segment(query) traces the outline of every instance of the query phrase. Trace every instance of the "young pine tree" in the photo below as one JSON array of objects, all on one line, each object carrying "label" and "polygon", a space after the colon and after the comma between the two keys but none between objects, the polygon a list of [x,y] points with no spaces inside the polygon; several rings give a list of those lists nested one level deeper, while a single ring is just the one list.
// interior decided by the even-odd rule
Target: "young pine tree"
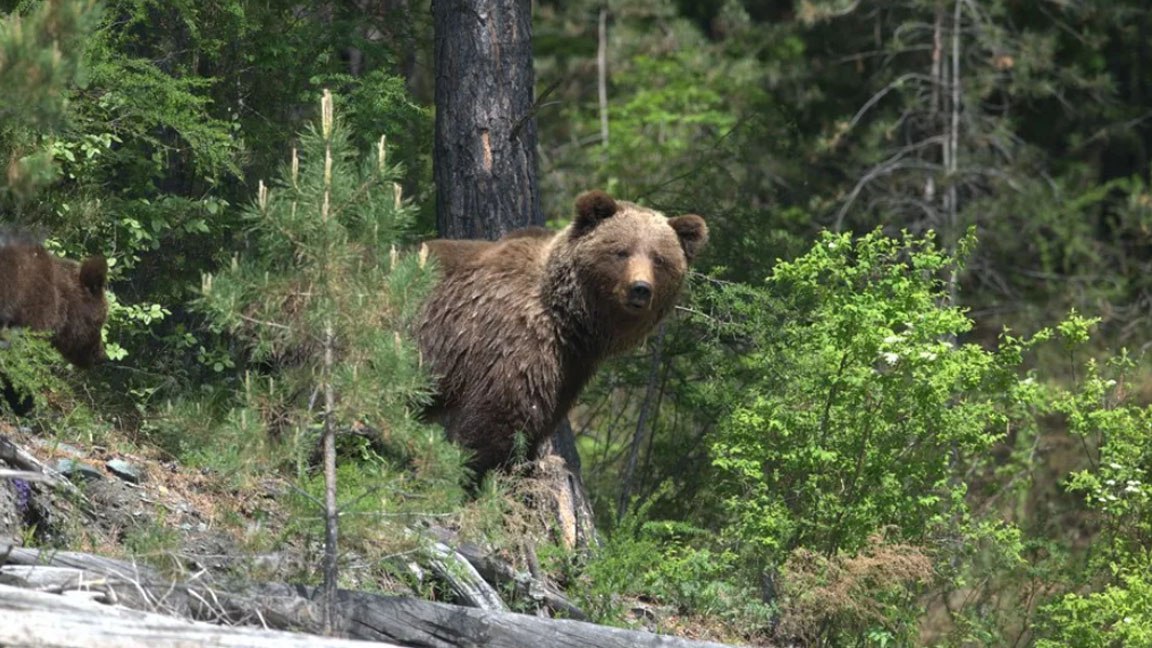
[{"label": "young pine tree", "polygon": [[98,11],[93,0],[52,0],[34,5],[26,12],[0,13],[0,106],[0,158],[4,173],[0,173],[0,208],[4,208],[13,196],[26,200],[40,187],[54,179],[55,172],[51,153],[42,146],[41,137],[57,130],[64,124],[67,111],[66,95],[71,85],[83,76],[80,51],[98,16]]},{"label": "young pine tree", "polygon": [[[203,303],[215,321],[243,342],[252,369],[245,375],[238,405],[231,416],[232,438],[249,445],[248,453],[278,447],[293,459],[305,491],[325,499],[325,586],[334,587],[338,516],[351,545],[374,532],[385,538],[385,521],[403,521],[403,516],[383,515],[417,499],[422,511],[451,506],[458,501],[459,452],[438,433],[411,420],[409,410],[428,390],[415,347],[401,335],[432,279],[423,254],[397,254],[397,248],[411,224],[414,210],[403,203],[398,183],[400,168],[389,164],[383,136],[373,154],[360,160],[349,144],[350,134],[334,116],[332,98],[325,90],[320,128],[309,128],[278,181],[268,187],[261,182],[257,199],[247,210],[249,253],[233,260],[229,269],[203,280]],[[341,453],[341,472],[336,470],[336,438],[341,432],[368,430],[390,451],[381,454],[362,444],[353,458]],[[322,438],[324,449],[324,488],[308,461]]]}]

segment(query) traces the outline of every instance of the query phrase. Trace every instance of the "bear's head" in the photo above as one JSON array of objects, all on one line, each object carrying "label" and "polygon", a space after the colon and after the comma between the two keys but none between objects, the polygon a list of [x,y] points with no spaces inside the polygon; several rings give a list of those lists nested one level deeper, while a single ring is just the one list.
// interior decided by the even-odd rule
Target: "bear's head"
[{"label": "bear's head", "polygon": [[102,329],[106,319],[108,309],[105,291],[108,269],[105,259],[101,257],[90,257],[79,263],[58,259],[59,266],[56,280],[66,284],[57,286],[61,299],[66,301],[66,315],[64,321],[53,337],[54,345],[65,359],[79,367],[86,368],[106,359],[102,338]]},{"label": "bear's head", "polygon": [[610,318],[617,345],[626,347],[639,342],[673,307],[688,269],[707,242],[708,230],[703,218],[694,214],[668,218],[659,212],[629,202],[617,201],[600,190],[583,193],[576,201],[576,218],[567,235],[577,273],[595,293],[597,315]]}]

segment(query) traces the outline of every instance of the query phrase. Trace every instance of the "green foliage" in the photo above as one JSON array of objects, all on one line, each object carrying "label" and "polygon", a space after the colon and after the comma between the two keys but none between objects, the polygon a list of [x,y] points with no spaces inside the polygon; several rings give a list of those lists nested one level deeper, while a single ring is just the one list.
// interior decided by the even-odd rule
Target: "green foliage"
[{"label": "green foliage", "polygon": [[56,178],[51,154],[36,144],[36,133],[58,130],[64,125],[67,115],[67,97],[72,83],[84,84],[84,69],[80,55],[82,46],[99,16],[94,0],[53,0],[35,4],[24,14],[13,12],[0,16],[0,95],[5,99],[0,105],[0,157],[5,170],[5,179],[0,184],[0,199],[9,199],[9,193],[22,200],[27,199],[38,189]]},{"label": "green foliage", "polygon": [[[457,484],[460,478],[458,450],[427,430],[410,429],[397,432],[407,436],[407,461],[397,461],[397,455],[384,456],[363,439],[341,440],[337,479],[340,490],[340,515],[341,553],[353,551],[365,556],[378,557],[412,548],[419,543],[419,539],[403,531],[430,517],[453,516],[459,512],[461,491]],[[286,537],[322,537],[323,521],[322,508],[317,505],[324,499],[324,476],[315,472],[306,472],[301,477],[298,490],[293,490],[287,499],[291,520],[284,532]],[[350,578],[363,578],[363,575],[349,574]]]},{"label": "green foliage", "polygon": [[649,507],[642,507],[636,513],[626,516],[607,541],[592,554],[582,573],[578,590],[583,609],[602,622],[618,623],[626,611],[629,599],[643,597],[676,610],[676,614],[715,619],[749,629],[768,627],[773,610],[760,602],[755,589],[731,574],[738,567],[735,554],[725,549],[709,547],[710,532],[684,523],[647,521]]},{"label": "green foliage", "polygon": [[[1085,335],[1090,322],[1074,316],[1054,331],[1042,330],[1027,339],[1003,333],[997,350],[959,341],[973,326],[963,310],[951,304],[950,282],[960,263],[930,238],[888,237],[878,232],[860,238],[827,232],[809,253],[792,262],[781,262],[762,288],[713,280],[696,285],[694,309],[707,315],[706,328],[697,331],[695,361],[707,356],[711,377],[678,387],[688,398],[693,411],[715,411],[719,424],[708,437],[713,465],[700,479],[710,484],[698,494],[722,505],[688,514],[719,531],[719,535],[690,534],[674,540],[638,534],[644,522],[634,522],[614,534],[603,569],[594,565],[591,578],[631,592],[659,595],[691,610],[716,614],[717,591],[739,592],[753,601],[761,592],[778,611],[782,636],[835,642],[869,634],[877,644],[912,642],[918,625],[915,602],[925,588],[957,588],[994,568],[1004,574],[1020,567],[1026,548],[1018,528],[974,512],[966,478],[994,468],[988,460],[1009,429],[1026,436],[1036,429],[1038,417],[1056,408],[1048,391],[1021,368],[1033,346],[1056,335],[1066,340]],[[955,610],[954,621],[971,633],[1001,631],[977,629],[982,619],[973,607]],[[765,615],[745,617],[749,633],[767,633],[775,624]],[[601,597],[592,601],[611,616],[610,598]],[[700,347],[701,333],[712,342]],[[681,481],[669,475],[667,486]],[[699,571],[702,563],[717,571]]]},{"label": "green foliage", "polygon": [[[223,173],[238,174],[237,154],[240,143],[236,136],[234,123],[211,115],[212,100],[204,94],[212,85],[212,80],[199,77],[176,78],[162,71],[151,61],[125,58],[98,39],[90,49],[92,84],[99,93],[99,101],[83,104],[85,119],[94,126],[111,126],[106,136],[152,151],[147,158],[132,150],[112,152],[115,158],[109,162],[132,165],[132,180],[139,182],[158,182],[168,174],[167,166],[177,161],[191,165],[190,171],[196,178],[212,182],[218,180]],[[85,174],[87,180],[96,180],[96,174]],[[177,142],[180,149],[172,149]]]},{"label": "green foliage", "polygon": [[[43,407],[43,394],[62,389],[65,385],[53,371],[53,367],[59,366],[59,355],[49,342],[47,334],[22,330],[0,329],[0,378],[3,382],[0,387],[10,387],[15,396],[21,399],[29,398],[35,407]],[[0,401],[0,411],[7,411],[8,405]]]},{"label": "green foliage", "polygon": [[[389,163],[384,138],[371,156],[359,156],[342,121],[333,119],[331,98],[326,95],[321,126],[307,130],[274,184],[263,185],[244,215],[250,250],[217,273],[204,276],[200,305],[220,332],[236,338],[252,368],[245,373],[237,403],[212,430],[221,440],[211,445],[215,453],[228,438],[236,444],[223,470],[276,466],[293,471],[302,480],[302,493],[322,493],[322,479],[311,470],[322,429],[329,425],[347,435],[355,431],[373,441],[340,443],[343,530],[378,550],[388,522],[402,522],[408,509],[439,513],[459,500],[460,452],[435,431],[411,420],[410,407],[426,399],[430,385],[419,368],[416,348],[402,336],[433,279],[422,256],[396,253],[411,225],[414,209],[403,202],[397,182],[401,169]],[[293,516],[305,528],[323,518],[313,507],[312,513]],[[306,508],[318,500],[304,496]]]},{"label": "green foliage", "polygon": [[1107,586],[1100,591],[1087,594],[1067,594],[1060,601],[1049,606],[1047,626],[1050,635],[1037,641],[1036,648],[1056,648],[1066,646],[1141,646],[1152,645],[1152,582],[1147,574],[1152,564],[1145,559],[1141,564],[1129,566],[1133,570],[1116,574],[1115,583]]},{"label": "green foliage", "polygon": [[[695,163],[699,148],[718,136],[726,134],[735,126],[736,118],[728,104],[731,90],[738,80],[731,77],[732,70],[709,69],[707,59],[685,50],[673,55],[656,58],[639,53],[614,79],[615,83],[631,91],[613,104],[608,116],[610,128],[615,132],[603,148],[604,161],[601,170],[607,190],[628,195],[645,195],[651,186],[663,181],[669,165],[682,166]],[[653,177],[648,170],[658,170],[660,175]]]},{"label": "green foliage", "polygon": [[[37,188],[37,201],[19,201],[0,187],[0,214],[49,233],[66,257],[98,252],[109,258],[116,295],[109,317],[110,348],[118,369],[101,373],[109,403],[142,411],[153,398],[182,395],[194,381],[229,381],[228,341],[203,328],[185,306],[199,285],[200,275],[242,248],[240,210],[232,209],[255,191],[243,178],[269,176],[285,160],[285,142],[310,115],[321,84],[338,83],[347,96],[341,106],[358,132],[366,133],[357,146],[374,145],[375,133],[387,133],[404,148],[394,152],[409,164],[402,181],[430,176],[430,113],[412,99],[396,71],[398,43],[378,38],[379,33],[400,34],[409,27],[395,12],[376,17],[351,6],[325,9],[322,16],[291,2],[250,3],[245,0],[215,0],[203,3],[108,0],[99,12],[88,10],[80,27],[59,20],[62,63],[83,73],[53,80],[59,107],[21,112],[0,126],[0,148],[5,158],[39,165],[27,192]],[[24,30],[30,33],[33,17],[89,3],[27,0],[20,3]],[[340,55],[355,46],[361,59],[353,75]],[[23,182],[24,172],[7,177]]]},{"label": "green foliage", "polygon": [[[791,238],[776,229],[777,216],[744,197],[773,182],[779,165],[764,156],[748,136],[765,128],[785,148],[790,140],[785,117],[770,96],[768,88],[780,62],[756,55],[764,47],[786,60],[801,54],[798,40],[768,25],[753,25],[740,2],[726,2],[716,24],[729,38],[712,40],[669,3],[643,1],[602,4],[578,2],[542,6],[535,35],[537,68],[542,87],[551,87],[564,99],[545,105],[539,116],[542,136],[552,150],[543,159],[542,194],[548,214],[569,215],[572,196],[596,185],[657,207],[691,210],[707,215],[714,230],[713,244],[727,251],[752,237],[757,249],[764,249],[765,237]],[[597,12],[606,10],[606,103],[602,104],[597,92]],[[725,255],[732,266],[760,265],[740,252]]]},{"label": "green foliage", "polygon": [[729,531],[764,565],[778,564],[793,548],[803,546],[829,554],[862,549],[879,530],[895,525],[900,540],[921,541],[965,518],[965,486],[955,479],[954,466],[978,460],[1002,436],[1007,417],[1002,404],[1035,398],[1030,383],[1016,377],[1020,355],[1033,343],[1004,335],[998,352],[952,341],[972,326],[960,308],[949,306],[945,279],[956,263],[929,239],[889,238],[875,233],[856,240],[847,235],[825,234],[811,252],[794,262],[780,263],[757,300],[736,305],[741,330],[751,333],[754,350],[742,357],[740,370],[753,376],[740,392],[740,403],[722,425],[713,442],[714,463],[726,480],[724,505],[733,517]]},{"label": "green foliage", "polygon": [[[1150,559],[1148,548],[1152,535],[1152,454],[1146,435],[1152,420],[1152,406],[1134,404],[1128,391],[1136,376],[1137,363],[1124,352],[1102,363],[1089,359],[1075,377],[1076,384],[1060,396],[1055,407],[1065,416],[1071,433],[1089,449],[1089,467],[1069,474],[1066,488],[1083,496],[1086,505],[1097,517],[1101,529],[1089,562],[1091,569],[1074,581],[1090,590],[1070,592],[1046,607],[1045,628],[1038,646],[1079,645],[1110,646],[1148,645],[1152,640],[1152,583],[1148,578]],[[1074,317],[1071,324],[1060,328],[1069,356],[1083,349],[1088,341],[1086,331],[1095,321]]]},{"label": "green foliage", "polygon": [[[914,643],[920,615],[910,612],[923,589],[964,590],[991,577],[1061,581],[1059,560],[1074,571],[1075,560],[1057,553],[1050,559],[1017,527],[979,509],[970,487],[1029,465],[1028,453],[1001,465],[990,460],[1010,431],[1016,439],[1032,439],[1044,419],[1058,415],[1088,451],[1089,469],[1070,474],[1066,487],[1084,494],[1102,528],[1090,571],[1070,579],[1092,593],[1068,595],[1044,609],[1052,645],[1102,645],[1091,638],[1123,645],[1147,632],[1146,616],[1136,613],[1145,595],[1146,548],[1152,534],[1146,435],[1152,410],[1125,403],[1136,362],[1123,353],[1104,364],[1079,359],[1099,321],[1073,313],[1056,326],[1023,338],[1004,332],[995,351],[961,340],[973,323],[952,301],[950,282],[959,265],[930,238],[887,237],[877,232],[861,237],[829,233],[797,261],[779,263],[763,289],[717,282],[701,288],[716,340],[742,352],[717,372],[709,393],[732,406],[711,439],[718,497],[724,504],[719,547],[729,553],[729,582],[751,584],[764,577],[777,583],[782,635],[834,643],[865,635],[877,642]],[[1007,608],[994,618],[962,605],[951,611],[957,641],[999,642],[1011,623],[1031,623]],[[1057,341],[1075,384],[1065,390],[1023,367],[1038,343]],[[1002,487],[1007,495],[1022,488],[1008,479]],[[1099,591],[1099,574],[1110,574]]]},{"label": "green foliage", "polygon": [[4,88],[5,102],[0,108],[0,131],[7,130],[13,121],[25,127],[49,126],[58,124],[64,113],[64,98],[70,85],[77,80],[82,81],[78,55],[83,36],[98,16],[94,0],[74,1],[54,0],[37,4],[25,15],[13,12],[0,19],[0,87]]},{"label": "green foliage", "polygon": [[[870,532],[892,522],[896,536],[931,551],[948,593],[929,601],[928,632],[968,645],[1012,644],[1043,593],[1078,587],[1077,605],[1114,599],[1089,592],[1132,590],[1106,562],[1142,567],[1126,554],[1147,543],[1147,512],[1135,490],[1146,483],[1139,443],[1148,359],[1136,355],[1138,370],[1121,380],[1109,364],[1090,365],[1057,345],[1033,346],[1045,337],[1084,338],[1079,318],[1032,338],[993,334],[1004,325],[1032,332],[1074,308],[1103,318],[1091,344],[1146,343],[1149,308],[1149,126],[1146,103],[1152,84],[1143,60],[1150,16],[1144,2],[1043,5],[995,0],[965,3],[816,0],[794,3],[629,1],[540,3],[536,32],[540,86],[556,83],[557,109],[540,110],[547,201],[562,215],[577,190],[610,183],[653,205],[705,214],[714,236],[708,260],[724,267],[694,289],[693,318],[669,326],[658,368],[649,378],[647,354],[607,367],[577,413],[588,484],[614,508],[631,434],[644,435],[638,474],[630,486],[653,514],[724,531],[747,573],[777,567],[802,546],[831,561],[870,546]],[[982,241],[946,291],[938,284],[920,298],[882,272],[839,281],[835,270],[759,285],[777,261],[801,256],[817,229],[939,232],[946,250],[972,225]],[[600,9],[606,9],[608,146],[600,141],[597,48]],[[900,313],[935,301],[969,309],[931,315],[934,332],[908,335]],[[649,381],[659,386],[643,431],[635,422]],[[1111,388],[1079,383],[1094,372],[1110,374]],[[1096,638],[1069,634],[1062,645],[1100,645]],[[704,318],[722,320],[704,345]],[[1099,614],[1097,626],[1112,629],[1117,616]],[[711,458],[698,449],[717,438]]]}]

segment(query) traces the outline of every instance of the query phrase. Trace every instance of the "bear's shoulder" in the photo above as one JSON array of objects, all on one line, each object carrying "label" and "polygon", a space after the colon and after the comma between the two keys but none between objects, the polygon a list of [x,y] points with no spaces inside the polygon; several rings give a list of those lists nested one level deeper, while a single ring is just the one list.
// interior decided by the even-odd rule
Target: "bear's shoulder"
[{"label": "bear's shoulder", "polygon": [[477,265],[486,251],[492,247],[494,242],[479,240],[435,239],[424,243],[435,260],[441,272],[445,275],[451,275],[461,270]]},{"label": "bear's shoulder", "polygon": [[547,250],[556,235],[553,231],[540,227],[530,227],[513,231],[496,241],[452,239],[435,239],[426,243],[444,275],[449,276],[464,272],[534,272],[542,267]]},{"label": "bear's shoulder", "polygon": [[499,240],[505,241],[524,238],[531,239],[552,239],[557,233],[545,227],[535,226],[531,226],[511,231]]}]

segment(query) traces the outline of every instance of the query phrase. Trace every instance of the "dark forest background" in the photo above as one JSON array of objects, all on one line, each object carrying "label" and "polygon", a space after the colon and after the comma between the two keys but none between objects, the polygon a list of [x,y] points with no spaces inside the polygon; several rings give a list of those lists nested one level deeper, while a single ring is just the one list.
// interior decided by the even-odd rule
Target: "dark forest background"
[{"label": "dark forest background", "polygon": [[[36,417],[60,438],[152,447],[177,461],[215,471],[234,489],[270,473],[319,489],[308,459],[315,428],[309,342],[268,338],[255,319],[316,324],[292,309],[300,285],[360,285],[357,262],[329,263],[337,242],[379,257],[385,316],[359,344],[395,350],[388,370],[371,374],[380,403],[348,386],[349,426],[375,428],[377,442],[348,441],[341,477],[351,493],[387,491],[379,502],[349,495],[357,506],[384,508],[356,521],[347,541],[379,558],[385,528],[434,513],[498,546],[517,548],[532,528],[545,569],[603,623],[631,624],[645,604],[667,611],[662,629],[767,645],[1152,646],[1152,375],[1146,352],[1152,341],[1152,9],[1142,0],[1012,2],[1008,0],[623,0],[532,3],[539,203],[550,226],[566,224],[575,195],[591,187],[674,214],[696,212],[708,219],[712,240],[678,312],[642,349],[607,366],[571,416],[600,535],[599,546],[576,552],[537,527],[514,480],[496,480],[475,500],[459,486],[459,456],[411,417],[406,403],[427,395],[416,357],[401,342],[409,297],[427,288],[422,266],[395,261],[436,233],[434,33],[430,6],[406,1],[26,1],[0,3],[0,217],[44,232],[61,255],[105,254],[111,261],[110,363],[86,374],[50,363],[51,389]],[[349,188],[374,164],[387,180],[334,240],[263,203],[261,182],[310,205],[291,170],[295,147],[309,169],[324,88],[334,95]],[[366,308],[334,287],[319,313]],[[272,545],[313,531],[303,520],[258,540]],[[402,579],[381,559],[359,584]]]}]

